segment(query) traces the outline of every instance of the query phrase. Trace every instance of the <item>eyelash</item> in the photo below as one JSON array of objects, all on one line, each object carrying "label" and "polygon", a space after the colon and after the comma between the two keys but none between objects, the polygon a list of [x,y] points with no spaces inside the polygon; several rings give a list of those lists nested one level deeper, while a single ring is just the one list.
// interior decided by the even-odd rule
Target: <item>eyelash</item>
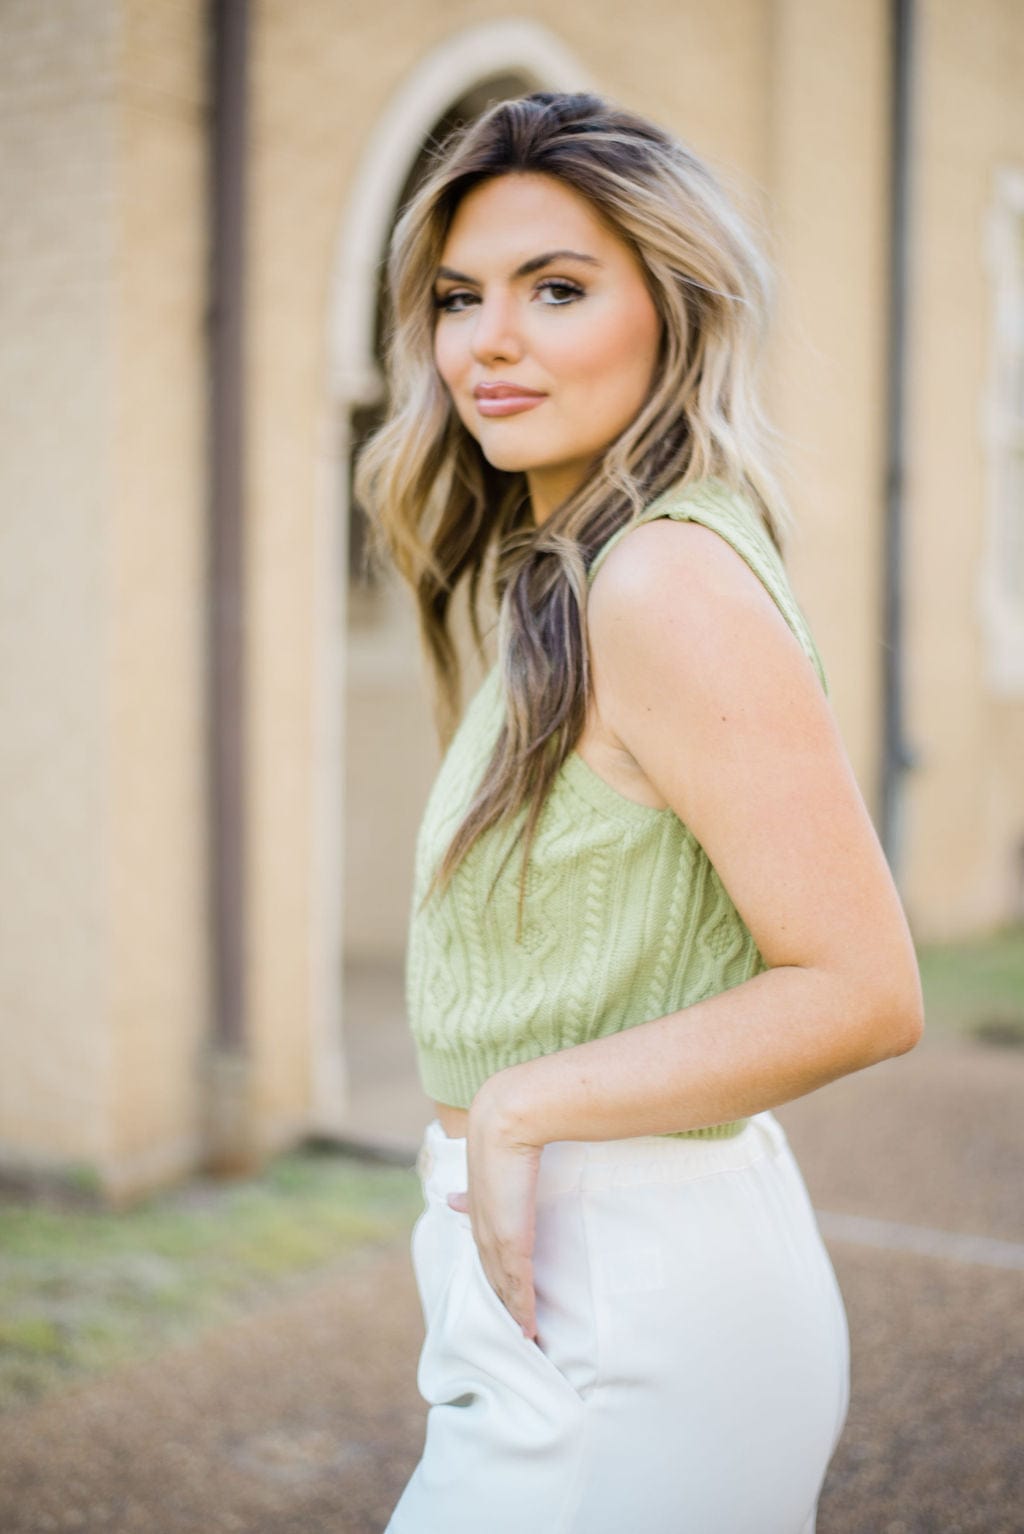
[{"label": "eyelash", "polygon": [[[454,290],[446,294],[433,296],[433,304],[436,309],[451,313],[463,313],[464,309],[451,307],[454,299],[474,298],[473,294],[468,293],[464,290]],[[562,279],[548,279],[538,284],[538,291],[545,289],[552,290],[562,290],[580,298],[584,296],[583,291],[577,284]],[[543,307],[567,307],[569,301],[562,300]]]}]

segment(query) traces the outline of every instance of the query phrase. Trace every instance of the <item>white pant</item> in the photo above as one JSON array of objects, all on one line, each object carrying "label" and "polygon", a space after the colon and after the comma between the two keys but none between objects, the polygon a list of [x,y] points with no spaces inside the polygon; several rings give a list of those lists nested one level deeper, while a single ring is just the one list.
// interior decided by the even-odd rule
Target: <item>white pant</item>
[{"label": "white pant", "polygon": [[393,1512],[384,1534],[654,1534],[814,1534],[817,1498],[845,1421],[849,1400],[849,1337],[843,1299],[802,1178],[780,1122],[766,1110],[731,1139],[705,1140],[649,1136],[613,1141],[556,1141],[543,1148],[538,1179],[534,1264],[538,1341],[528,1340],[489,1282],[480,1261],[469,1217],[448,1207],[446,1193],[466,1188],[466,1139],[449,1139],[436,1119],[426,1128],[418,1162],[426,1205],[412,1231],[412,1260],[427,1328],[416,1383],[429,1408],[423,1453]]}]

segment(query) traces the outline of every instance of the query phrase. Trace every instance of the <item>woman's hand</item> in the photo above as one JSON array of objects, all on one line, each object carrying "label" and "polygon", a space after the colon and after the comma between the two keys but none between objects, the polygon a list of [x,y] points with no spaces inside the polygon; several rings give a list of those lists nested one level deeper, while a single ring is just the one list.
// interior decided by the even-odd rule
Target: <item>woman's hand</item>
[{"label": "woman's hand", "polygon": [[536,1189],[542,1146],[523,1143],[516,1135],[501,1107],[498,1072],[476,1093],[469,1111],[467,1130],[467,1190],[447,1195],[450,1207],[470,1214],[472,1230],[486,1277],[529,1340],[537,1340],[533,1267],[536,1209]]}]

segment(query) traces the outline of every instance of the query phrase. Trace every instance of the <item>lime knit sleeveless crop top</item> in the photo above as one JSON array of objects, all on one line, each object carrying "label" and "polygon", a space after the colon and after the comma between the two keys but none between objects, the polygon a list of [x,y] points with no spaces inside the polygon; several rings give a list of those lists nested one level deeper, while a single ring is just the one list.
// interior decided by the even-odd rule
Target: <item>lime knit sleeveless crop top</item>
[{"label": "lime knit sleeveless crop top", "polygon": [[[430,1099],[467,1109],[485,1078],[505,1067],[664,1016],[741,983],[768,967],[701,845],[671,808],[648,807],[621,794],[573,752],[566,758],[544,806],[530,854],[520,942],[515,937],[521,859],[517,851],[508,860],[488,903],[485,897],[511,837],[525,819],[526,809],[485,831],[456,869],[450,886],[417,910],[430,876],[476,791],[502,722],[504,702],[497,662],[473,696],[441,762],[427,800],[417,839],[405,971],[406,1004],[422,1086]],[[636,520],[615,532],[592,560],[588,580],[618,539],[640,523],[659,517],[700,522],[728,540],[768,589],[829,691],[824,668],[777,551],[750,501],[715,478],[660,493]],[[672,1136],[731,1137],[750,1122],[746,1119],[672,1132]]]}]

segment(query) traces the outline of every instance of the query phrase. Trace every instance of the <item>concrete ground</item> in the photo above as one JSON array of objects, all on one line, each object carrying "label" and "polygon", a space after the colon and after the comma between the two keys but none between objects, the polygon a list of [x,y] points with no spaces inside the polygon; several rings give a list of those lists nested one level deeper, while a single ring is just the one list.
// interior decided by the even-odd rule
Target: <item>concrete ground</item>
[{"label": "concrete ground", "polygon": [[[913,1053],[856,1074],[776,1110],[799,1160],[845,1297],[851,1332],[852,1407],[821,1498],[818,1534],[1024,1534],[1024,1199],[1021,1194],[1024,1052],[928,1036]],[[192,1343],[0,1418],[0,1530],[8,1534],[75,1529],[94,1534],[380,1534],[422,1447],[426,1407],[416,1391],[415,1372],[423,1325],[405,1239],[358,1253],[312,1278],[307,1288]],[[412,1080],[402,1030],[384,1023],[362,1054],[363,1132],[411,1164],[427,1109]]]}]

